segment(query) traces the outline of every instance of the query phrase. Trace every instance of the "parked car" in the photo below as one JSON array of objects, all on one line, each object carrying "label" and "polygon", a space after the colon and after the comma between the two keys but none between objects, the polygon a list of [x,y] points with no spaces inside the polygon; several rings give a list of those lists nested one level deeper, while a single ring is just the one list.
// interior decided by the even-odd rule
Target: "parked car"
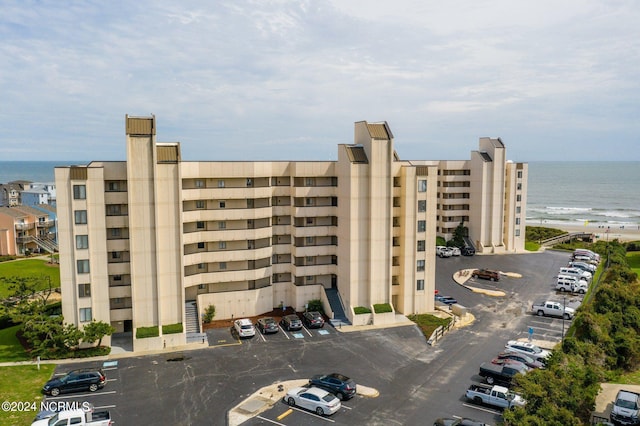
[{"label": "parked car", "polygon": [[522,354],[524,353],[515,352],[508,350],[506,350],[501,352],[497,355],[496,359],[510,359],[518,361],[523,363],[531,368],[544,368],[544,364],[534,359],[528,355]]},{"label": "parked car", "polygon": [[325,375],[315,375],[309,380],[309,384],[326,390],[336,395],[337,399],[344,400],[352,398],[356,393],[356,385],[355,381],[344,375],[337,373],[333,373]]},{"label": "parked car", "polygon": [[324,327],[325,322],[323,317],[321,313],[316,311],[312,311],[310,312],[305,312],[302,319],[304,324],[309,328],[320,328]]},{"label": "parked car", "polygon": [[297,330],[303,329],[302,328],[302,323],[298,316],[294,314],[290,314],[283,317],[280,323],[280,325],[288,331]]},{"label": "parked car", "polygon": [[449,305],[458,303],[457,302],[457,300],[455,298],[447,296],[445,296],[437,294],[436,296],[435,294],[435,299],[436,301]]},{"label": "parked car", "polygon": [[487,424],[476,420],[465,418],[439,418],[434,421],[434,426],[490,426]]},{"label": "parked car", "polygon": [[474,248],[469,246],[466,246],[461,249],[461,254],[464,256],[471,256],[475,255],[475,250]]},{"label": "parked car", "polygon": [[569,262],[568,266],[571,267],[578,268],[591,273],[594,274],[597,268],[596,266],[585,262],[575,261],[577,262]]},{"label": "parked car", "polygon": [[288,391],[284,399],[287,404],[291,406],[298,406],[313,411],[320,416],[333,414],[340,409],[341,403],[338,398],[325,390],[315,387],[297,387]]},{"label": "parked car", "polygon": [[551,356],[551,352],[547,350],[541,348],[531,343],[512,340],[509,340],[505,346],[505,348],[511,351],[525,354],[543,363]]},{"label": "parked car", "polygon": [[446,257],[450,257],[452,256],[452,252],[449,247],[443,246],[436,246],[436,255],[437,255],[442,258]]},{"label": "parked car", "polygon": [[106,377],[102,369],[79,369],[68,372],[65,376],[58,378],[54,378],[46,382],[42,390],[46,394],[53,396],[57,396],[61,393],[87,391],[94,392],[104,387],[106,382]]},{"label": "parked car", "polygon": [[238,334],[239,338],[250,337],[255,336],[255,329],[252,323],[249,319],[239,319],[234,322],[234,328]]},{"label": "parked car", "polygon": [[261,331],[262,334],[276,333],[280,330],[277,323],[272,317],[259,318],[256,324],[257,328]]},{"label": "parked car", "polygon": [[472,272],[472,276],[475,277],[493,281],[497,281],[500,279],[499,274],[499,272],[491,270],[485,269],[477,269]]},{"label": "parked car", "polygon": [[501,365],[497,365],[492,363],[482,363],[479,368],[479,375],[484,378],[489,385],[498,384],[503,384],[506,386],[510,386],[514,377],[519,374],[525,374],[530,370],[524,364],[516,361],[509,363],[505,363]]},{"label": "parked car", "polygon": [[460,248],[456,247],[450,247],[452,257],[453,256],[459,256],[461,255],[461,251]]}]

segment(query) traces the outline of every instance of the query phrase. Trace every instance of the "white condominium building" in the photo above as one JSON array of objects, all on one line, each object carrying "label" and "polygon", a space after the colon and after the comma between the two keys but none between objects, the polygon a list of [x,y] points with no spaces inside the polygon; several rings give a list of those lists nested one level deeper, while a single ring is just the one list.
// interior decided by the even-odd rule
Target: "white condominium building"
[{"label": "white condominium building", "polygon": [[[355,122],[354,143],[338,145],[338,161],[182,161],[179,143],[156,143],[156,117],[126,117],[126,162],[92,162],[88,165],[55,168],[63,309],[65,320],[80,326],[94,318],[112,324],[118,332],[132,331],[134,351],[184,344],[190,332],[200,332],[200,319],[208,305],[215,305],[216,319],[255,316],[283,306],[302,311],[310,300],[320,299],[327,314],[353,324],[394,322],[395,313],[376,314],[373,305],[389,304],[396,313],[410,314],[434,311],[436,236],[451,238],[456,227],[462,222],[477,253],[510,253],[524,251],[527,164],[507,162],[505,146],[500,139],[482,138],[469,160],[453,161],[401,160],[394,148],[393,136],[387,123]],[[158,329],[156,337],[136,338],[136,331],[147,327]],[[354,313],[354,308],[365,307],[375,312],[364,316]],[[179,328],[183,333],[165,333],[162,329]]]}]

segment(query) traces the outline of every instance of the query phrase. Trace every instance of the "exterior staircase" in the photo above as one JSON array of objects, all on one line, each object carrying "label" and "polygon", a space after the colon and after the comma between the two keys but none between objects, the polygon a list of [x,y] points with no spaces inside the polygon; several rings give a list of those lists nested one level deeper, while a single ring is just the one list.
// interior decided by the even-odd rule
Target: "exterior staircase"
[{"label": "exterior staircase", "polygon": [[348,320],[344,311],[344,307],[341,298],[337,289],[331,288],[325,288],[325,292],[330,305],[332,310],[334,314],[334,318],[330,320],[331,325],[335,327],[339,327],[343,325],[351,325],[350,321]]},{"label": "exterior staircase", "polygon": [[185,331],[188,333],[200,333],[200,324],[198,316],[197,305],[195,301],[186,301],[185,306],[185,324],[186,322]]},{"label": "exterior staircase", "polygon": [[37,237],[33,237],[32,240],[34,242],[41,248],[50,253],[54,253],[58,251],[58,247],[57,245],[53,240],[45,239]]}]

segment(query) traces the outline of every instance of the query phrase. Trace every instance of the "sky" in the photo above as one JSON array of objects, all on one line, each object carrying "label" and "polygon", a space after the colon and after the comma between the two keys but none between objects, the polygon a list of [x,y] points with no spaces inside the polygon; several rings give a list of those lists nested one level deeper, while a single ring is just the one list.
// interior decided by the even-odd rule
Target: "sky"
[{"label": "sky", "polygon": [[337,144],[353,142],[355,121],[387,122],[394,135],[395,149],[401,159],[432,160],[467,159],[481,137],[500,137],[507,147],[507,158],[514,161],[577,160],[640,160],[640,2],[633,0],[477,0],[440,2],[420,0],[373,1],[367,0],[95,1],[2,1],[0,26],[0,160],[125,160],[125,115],[156,117],[158,142],[180,142],[183,160],[337,160]]}]

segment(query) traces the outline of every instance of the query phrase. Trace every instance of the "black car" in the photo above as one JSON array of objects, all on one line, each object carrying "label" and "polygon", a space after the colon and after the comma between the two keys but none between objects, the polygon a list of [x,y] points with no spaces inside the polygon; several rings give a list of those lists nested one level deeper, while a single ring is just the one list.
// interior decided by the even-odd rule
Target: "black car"
[{"label": "black car", "polygon": [[352,398],[356,393],[356,383],[350,378],[338,373],[333,373],[326,375],[315,375],[309,380],[309,384],[326,390],[336,395],[339,400],[344,400]]},{"label": "black car", "polygon": [[323,316],[320,312],[313,311],[311,312],[305,312],[302,319],[305,325],[309,328],[322,328],[325,323]]},{"label": "black car", "polygon": [[85,391],[95,392],[105,386],[106,380],[104,373],[101,369],[82,369],[71,371],[61,378],[55,378],[48,381],[43,388],[43,393],[53,396],[57,396],[61,393]]},{"label": "black car", "polygon": [[461,249],[461,254],[464,256],[471,256],[475,255],[475,249],[471,247],[466,246]]},{"label": "black car", "polygon": [[294,330],[298,330],[302,329],[302,323],[297,315],[293,314],[292,314],[284,316],[280,322],[280,325],[288,331]]},{"label": "black car", "polygon": [[273,333],[277,333],[279,329],[277,322],[273,318],[269,317],[264,317],[266,318],[261,318],[257,320],[256,327],[264,334]]}]

